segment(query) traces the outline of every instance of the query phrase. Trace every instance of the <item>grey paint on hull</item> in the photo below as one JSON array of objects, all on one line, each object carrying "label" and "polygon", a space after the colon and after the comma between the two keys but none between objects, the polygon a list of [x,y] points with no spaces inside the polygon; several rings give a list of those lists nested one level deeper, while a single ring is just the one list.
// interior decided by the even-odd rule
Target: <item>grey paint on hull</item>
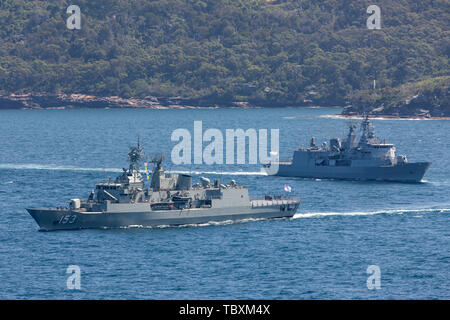
[{"label": "grey paint on hull", "polygon": [[373,180],[386,181],[409,182],[420,182],[431,163],[429,162],[418,162],[416,163],[409,163],[392,166],[378,167],[349,167],[327,166],[305,167],[293,164],[288,165],[284,164],[279,164],[279,172],[275,175],[282,176],[308,178],[329,179],[360,180]]},{"label": "grey paint on hull", "polygon": [[289,210],[282,210],[279,205],[270,207],[239,207],[216,209],[191,209],[164,211],[134,212],[100,212],[96,213],[90,212],[81,212],[69,210],[59,210],[43,208],[39,209],[26,209],[35,220],[39,226],[41,231],[62,230],[93,228],[117,228],[135,226],[149,227],[164,226],[171,226],[208,223],[208,222],[237,221],[247,219],[268,219],[292,217],[295,213],[299,204],[291,206]]}]

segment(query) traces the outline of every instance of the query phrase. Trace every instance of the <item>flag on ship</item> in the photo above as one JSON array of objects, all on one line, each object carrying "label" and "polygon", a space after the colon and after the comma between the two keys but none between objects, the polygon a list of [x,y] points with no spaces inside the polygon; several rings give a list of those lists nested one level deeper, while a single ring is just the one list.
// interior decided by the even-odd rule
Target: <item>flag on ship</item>
[{"label": "flag on ship", "polygon": [[145,169],[147,180],[149,180],[149,177],[150,173],[147,166],[147,162],[144,162]]}]

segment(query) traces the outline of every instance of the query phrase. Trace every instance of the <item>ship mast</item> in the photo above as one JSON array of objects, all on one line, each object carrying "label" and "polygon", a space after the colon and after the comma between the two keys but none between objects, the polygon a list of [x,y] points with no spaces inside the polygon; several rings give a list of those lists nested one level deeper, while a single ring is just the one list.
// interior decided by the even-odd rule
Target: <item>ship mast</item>
[{"label": "ship mast", "polygon": [[162,153],[153,156],[151,162],[155,164],[152,174],[152,177],[150,187],[154,190],[160,190],[160,185],[161,177],[164,176],[164,170],[162,166],[162,163],[165,157],[166,156]]},{"label": "ship mast", "polygon": [[143,149],[140,144],[140,140],[138,137],[138,143],[136,147],[130,147],[130,150],[128,154],[130,164],[129,167],[129,172],[139,171],[140,162],[143,158],[142,157],[142,153]]},{"label": "ship mast", "polygon": [[347,124],[349,128],[348,136],[347,134],[346,149],[348,150],[352,149],[355,143],[356,136],[355,133],[356,124],[350,122]]}]

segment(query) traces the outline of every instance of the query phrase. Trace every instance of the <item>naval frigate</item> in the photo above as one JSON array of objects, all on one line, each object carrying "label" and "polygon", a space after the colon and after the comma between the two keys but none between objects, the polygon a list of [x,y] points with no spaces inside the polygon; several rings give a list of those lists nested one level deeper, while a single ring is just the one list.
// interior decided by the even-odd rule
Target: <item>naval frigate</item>
[{"label": "naval frigate", "polygon": [[367,115],[363,119],[360,126],[361,133],[359,139],[355,131],[357,126],[350,122],[348,136],[343,139],[336,138],[330,139],[329,146],[325,141],[320,148],[313,137],[308,148],[300,148],[295,151],[291,160],[271,162],[263,165],[269,175],[323,179],[364,180],[392,181],[401,182],[420,182],[432,162],[420,162],[410,163],[405,155],[396,155],[396,150],[394,145],[385,142],[376,137],[372,123]]},{"label": "naval frigate", "polygon": [[219,179],[215,179],[213,183],[207,178],[201,177],[199,183],[192,184],[192,176],[184,174],[168,173],[162,167],[163,155],[156,156],[150,161],[154,164],[150,186],[146,188],[145,183],[139,168],[143,149],[138,142],[137,146],[130,148],[129,156],[129,169],[123,169],[123,173],[113,181],[97,183],[87,200],[77,199],[71,199],[68,207],[48,208],[32,208],[26,209],[37,223],[42,231],[93,228],[155,227],[197,224],[212,222],[231,221],[250,219],[264,219],[292,217],[296,212],[300,202],[298,198],[279,195],[266,195],[264,199],[256,200],[251,200],[246,186],[238,185],[234,179],[227,184],[221,183]]}]

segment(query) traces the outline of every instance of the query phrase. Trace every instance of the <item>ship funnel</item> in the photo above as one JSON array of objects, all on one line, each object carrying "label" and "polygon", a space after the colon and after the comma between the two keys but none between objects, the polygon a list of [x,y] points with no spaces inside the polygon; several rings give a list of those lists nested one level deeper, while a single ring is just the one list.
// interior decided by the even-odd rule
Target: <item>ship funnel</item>
[{"label": "ship funnel", "polygon": [[183,174],[178,176],[177,184],[176,188],[179,190],[188,190],[191,188],[192,182],[192,176],[188,175],[183,175]]}]

